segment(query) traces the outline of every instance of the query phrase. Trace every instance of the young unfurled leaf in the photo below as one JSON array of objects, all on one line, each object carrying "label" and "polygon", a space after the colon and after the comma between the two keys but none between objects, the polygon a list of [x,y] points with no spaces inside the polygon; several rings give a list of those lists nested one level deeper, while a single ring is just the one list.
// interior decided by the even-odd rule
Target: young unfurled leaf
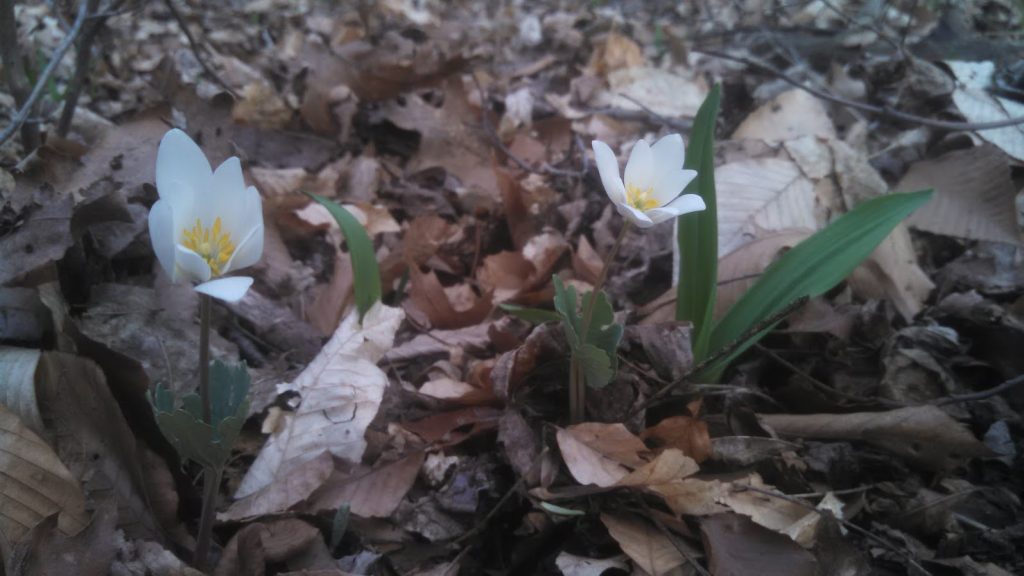
[{"label": "young unfurled leaf", "polygon": [[221,468],[226,462],[247,416],[249,404],[247,397],[250,383],[248,373],[244,364],[231,365],[215,360],[210,367],[210,386],[211,420],[209,424],[203,421],[200,396],[193,392],[182,397],[181,406],[176,408],[173,392],[159,385],[151,395],[150,400],[160,429],[182,457],[193,461],[207,468]]},{"label": "young unfurled leaf", "polygon": [[566,287],[556,275],[553,279],[555,290],[554,305],[563,322],[574,360],[579,362],[588,386],[598,388],[608,385],[617,369],[617,349],[623,335],[623,326],[615,323],[613,310],[604,292],[598,292],[591,311],[591,318],[585,334],[582,335],[585,313],[591,305],[592,293],[585,294],[582,299],[582,314],[577,305],[578,299],[574,286]]},{"label": "young unfurled leaf", "polygon": [[354,293],[356,306],[359,311],[361,318],[381,297],[381,286],[380,273],[372,243],[366,231],[355,217],[339,204],[331,200],[309,192],[309,196],[324,206],[336,220],[346,240],[351,258],[354,280]]}]

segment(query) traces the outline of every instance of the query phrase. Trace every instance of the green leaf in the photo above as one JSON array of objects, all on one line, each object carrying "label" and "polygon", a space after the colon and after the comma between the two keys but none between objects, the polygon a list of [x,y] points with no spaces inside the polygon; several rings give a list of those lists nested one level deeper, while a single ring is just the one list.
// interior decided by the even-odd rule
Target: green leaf
[{"label": "green leaf", "polygon": [[343,503],[338,508],[333,518],[330,539],[330,550],[335,550],[341,542],[349,524],[350,514],[350,507],[348,503]]},{"label": "green leaf", "polygon": [[717,285],[718,240],[717,211],[714,170],[714,131],[720,103],[721,89],[717,84],[710,92],[696,115],[684,164],[684,168],[698,170],[697,178],[689,184],[685,192],[700,194],[707,208],[703,211],[679,216],[677,236],[680,274],[677,289],[676,320],[692,322],[693,328],[693,359],[698,362],[706,357],[710,340]]},{"label": "green leaf", "polygon": [[372,243],[366,231],[356,218],[339,204],[331,200],[312,193],[306,194],[327,208],[338,224],[346,240],[351,258],[354,278],[354,293],[356,306],[361,317],[381,298],[381,284],[379,268]]},{"label": "green leaf", "polygon": [[556,310],[563,320],[563,325],[566,332],[566,336],[571,348],[575,350],[580,344],[581,319],[577,310],[577,294],[574,286],[565,287],[560,278],[556,275],[552,279],[555,290],[554,303]]},{"label": "green leaf", "polygon": [[614,375],[609,356],[605,351],[590,343],[585,343],[573,352],[573,358],[580,363],[580,368],[583,372],[585,381],[588,386],[594,388],[602,388],[608,384]]},{"label": "green leaf", "polygon": [[584,516],[585,512],[578,510],[563,507],[543,501],[540,504],[541,508],[550,513],[555,515],[566,516]]},{"label": "green leaf", "polygon": [[[911,193],[891,194],[865,201],[787,252],[771,265],[715,326],[710,341],[710,350],[718,350],[734,342],[753,326],[783,309],[791,302],[803,296],[814,297],[825,293],[847,277],[886,238],[896,225],[931,198],[932,190]],[[736,350],[707,369],[702,376],[715,381],[730,361],[762,337],[769,328],[752,336]]]},{"label": "green leaf", "polygon": [[557,312],[543,309],[526,307],[514,304],[507,303],[499,304],[500,308],[509,314],[533,324],[542,324],[546,322],[559,320],[563,317]]}]

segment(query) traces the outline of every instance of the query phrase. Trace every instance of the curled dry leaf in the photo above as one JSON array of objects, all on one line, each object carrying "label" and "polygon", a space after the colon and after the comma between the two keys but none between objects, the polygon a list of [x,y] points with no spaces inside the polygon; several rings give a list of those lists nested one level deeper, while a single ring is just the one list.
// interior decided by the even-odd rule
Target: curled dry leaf
[{"label": "curled dry leaf", "polygon": [[8,574],[52,576],[106,576],[117,553],[115,530],[117,519],[116,505],[108,501],[98,507],[88,527],[73,536],[67,536],[58,529],[58,515],[51,515],[38,524],[19,542],[6,560]]},{"label": "curled dry leaf", "polygon": [[88,523],[89,519],[85,511],[85,498],[78,483],[47,443],[29,429],[15,413],[0,404],[0,469],[9,480],[0,484],[0,508],[5,512],[0,518],[0,534],[10,542],[17,542],[37,524],[53,514],[59,514],[58,527],[62,533],[72,536],[80,532]]},{"label": "curled dry leaf", "polygon": [[396,331],[404,316],[402,310],[378,304],[369,310],[360,324],[358,311],[352,311],[344,320],[320,353],[292,383],[279,386],[279,392],[293,391],[299,394],[301,403],[294,413],[287,415],[276,433],[270,437],[240,485],[235,497],[243,497],[284,478],[295,468],[326,450],[335,456],[352,463],[360,461],[366,446],[365,430],[376,415],[388,380],[386,375],[375,364],[392,345]]},{"label": "curled dry leaf", "polygon": [[[995,65],[992,61],[969,62],[963,61],[946,61],[957,80],[957,86],[953,93],[953,100],[960,111],[969,122],[986,122],[1001,121],[1024,116],[1024,104],[1009,99],[991,95],[988,90],[993,84]],[[1024,161],[1024,127],[1018,124],[1001,128],[980,131],[977,133],[980,137],[997,146],[1018,161]]]},{"label": "curled dry leaf", "polygon": [[759,415],[759,420],[781,436],[788,437],[866,441],[904,458],[917,465],[936,471],[949,470],[961,464],[968,458],[988,455],[988,449],[962,425],[936,406],[925,405],[882,412],[839,414],[790,415],[784,414]]},{"label": "curled dry leaf", "polygon": [[713,453],[711,441],[706,423],[696,418],[688,416],[672,416],[661,421],[656,425],[643,431],[640,436],[646,442],[653,443],[656,448],[670,449],[675,448],[699,463],[711,457]]}]

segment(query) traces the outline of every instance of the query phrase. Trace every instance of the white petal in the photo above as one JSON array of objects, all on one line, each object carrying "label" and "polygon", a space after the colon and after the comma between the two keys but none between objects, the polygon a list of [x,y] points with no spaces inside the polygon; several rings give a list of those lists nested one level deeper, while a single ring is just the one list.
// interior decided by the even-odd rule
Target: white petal
[{"label": "white petal", "polygon": [[176,247],[176,271],[179,275],[184,277],[193,282],[205,282],[211,278],[211,270],[207,262],[197,253],[179,244]]},{"label": "white petal", "polygon": [[632,207],[627,204],[620,204],[615,206],[620,214],[639,228],[648,228],[654,225],[654,222],[643,212]]},{"label": "white petal", "polygon": [[705,203],[701,196],[694,194],[686,194],[679,197],[666,206],[659,208],[647,211],[647,214],[655,224],[662,222],[670,218],[684,214],[698,211],[702,211],[706,209]]},{"label": "white petal", "polygon": [[693,170],[674,170],[662,173],[661,177],[655,185],[652,196],[657,202],[659,206],[663,206],[677,198],[691,181],[697,176],[697,172]]},{"label": "white petal", "polygon": [[625,169],[625,184],[627,187],[634,187],[641,190],[646,190],[654,185],[653,163],[653,159],[650,147],[645,140],[639,140],[633,148]]},{"label": "white petal", "polygon": [[242,240],[225,266],[224,273],[248,267],[258,262],[262,255],[264,239],[264,227],[262,221],[257,227],[251,230],[247,237]]},{"label": "white petal", "polygon": [[211,180],[212,171],[209,163],[202,151],[189,136],[179,129],[172,129],[165,134],[161,141],[158,151],[156,169],[156,185],[161,198],[177,188],[171,184],[175,181],[181,181],[193,194],[205,189]]},{"label": "white petal", "polygon": [[173,281],[175,277],[175,231],[173,209],[169,203],[163,200],[158,200],[152,207],[149,213],[148,220],[151,243],[158,260],[161,265]]},{"label": "white petal", "polygon": [[222,221],[222,229],[228,233],[233,241],[237,242],[250,231],[251,227],[245,227],[243,212],[246,190],[238,157],[232,157],[221,164],[213,174],[208,188],[197,193],[195,200],[195,212],[205,227],[211,227],[218,216]]},{"label": "white petal", "polygon": [[595,155],[595,160],[601,180],[607,194],[613,203],[620,204],[626,201],[625,188],[622,179],[619,174],[619,168],[617,159],[614,153],[608,145],[598,140],[593,140],[592,145]]},{"label": "white petal", "polygon": [[669,134],[657,141],[651,148],[656,173],[673,172],[678,171],[683,165],[685,157],[685,151],[683,139],[679,134]]},{"label": "white petal", "polygon": [[173,229],[175,242],[179,241],[184,228],[189,228],[195,223],[195,216],[193,212],[194,202],[193,203],[194,194],[190,185],[183,181],[171,179],[163,188],[160,201],[169,205],[173,213]]},{"label": "white petal", "polygon": [[200,284],[195,287],[196,291],[227,302],[236,302],[244,296],[253,283],[253,279],[249,277],[243,277],[238,276],[234,277],[220,278]]}]

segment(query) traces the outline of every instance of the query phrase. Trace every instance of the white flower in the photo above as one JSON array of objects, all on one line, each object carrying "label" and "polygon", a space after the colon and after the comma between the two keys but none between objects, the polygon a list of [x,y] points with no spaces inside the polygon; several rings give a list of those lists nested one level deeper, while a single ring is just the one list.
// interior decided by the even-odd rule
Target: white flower
[{"label": "white flower", "polygon": [[231,303],[242,298],[253,282],[252,277],[222,277],[227,273],[256,264],[263,253],[264,231],[261,198],[255,187],[246,187],[238,157],[229,158],[214,171],[200,148],[182,130],[172,129],[162,139],[157,156],[156,181],[159,199],[152,207],[149,216],[149,230],[154,251],[160,263],[175,282],[182,280],[198,283],[194,290]]},{"label": "white flower", "polygon": [[705,203],[698,194],[680,194],[697,175],[696,171],[683,169],[685,152],[682,137],[678,134],[672,134],[662,138],[651,147],[642,139],[634,145],[625,169],[624,180],[619,176],[618,162],[615,154],[607,144],[596,140],[592,143],[599,173],[606,192],[621,215],[641,228],[647,228],[676,216],[705,209]]}]

